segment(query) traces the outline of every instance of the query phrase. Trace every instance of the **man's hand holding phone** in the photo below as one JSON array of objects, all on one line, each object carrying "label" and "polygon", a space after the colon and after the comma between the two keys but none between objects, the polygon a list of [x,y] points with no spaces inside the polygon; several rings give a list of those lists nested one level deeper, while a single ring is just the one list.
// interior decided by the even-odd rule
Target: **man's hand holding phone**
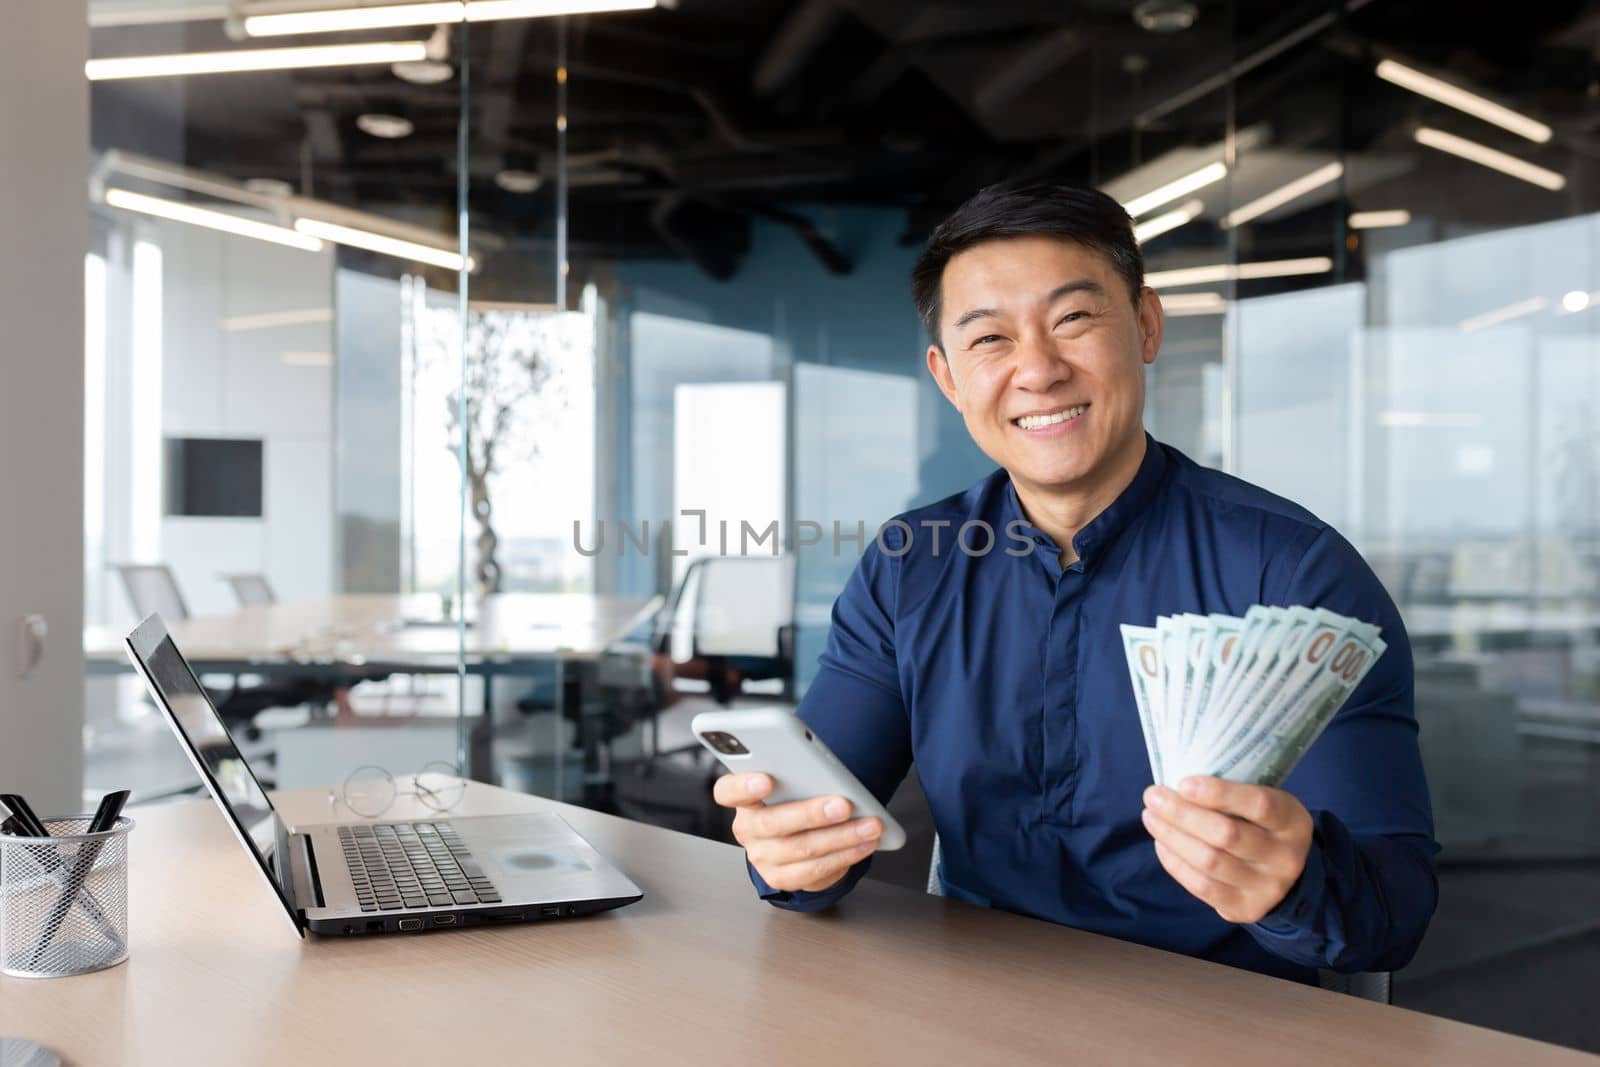
[{"label": "man's hand holding phone", "polygon": [[763,801],[773,790],[773,779],[765,773],[723,775],[714,785],[714,798],[719,805],[734,809],[733,835],[746,851],[750,863],[771,888],[784,891],[820,892],[840,882],[847,870],[876,851],[884,824],[876,817],[850,819],[852,803],[840,796],[822,796],[767,806]]}]

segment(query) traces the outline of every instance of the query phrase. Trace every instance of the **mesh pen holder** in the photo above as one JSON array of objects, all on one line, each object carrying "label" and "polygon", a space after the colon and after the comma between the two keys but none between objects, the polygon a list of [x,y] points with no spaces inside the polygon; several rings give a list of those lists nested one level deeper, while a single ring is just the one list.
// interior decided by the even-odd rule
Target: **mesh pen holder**
[{"label": "mesh pen holder", "polygon": [[121,963],[128,957],[127,904],[128,835],[135,823],[122,816],[111,830],[95,834],[85,833],[91,821],[86,815],[43,820],[52,837],[30,838],[0,834],[0,973],[17,977],[61,977],[91,972]]}]

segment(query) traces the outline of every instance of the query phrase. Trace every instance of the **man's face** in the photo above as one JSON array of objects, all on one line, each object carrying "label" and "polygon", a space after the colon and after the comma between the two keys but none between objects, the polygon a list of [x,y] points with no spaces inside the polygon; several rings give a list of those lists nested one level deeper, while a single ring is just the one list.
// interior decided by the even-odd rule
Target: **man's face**
[{"label": "man's face", "polygon": [[1105,256],[1069,241],[1044,236],[989,241],[953,256],[943,273],[940,336],[944,348],[929,347],[928,367],[945,395],[961,413],[976,444],[1017,480],[1043,490],[1090,483],[1141,440],[1145,365],[1154,361],[1162,334],[1162,313],[1153,289],[1144,288],[1138,308],[1131,301],[1127,285]]}]

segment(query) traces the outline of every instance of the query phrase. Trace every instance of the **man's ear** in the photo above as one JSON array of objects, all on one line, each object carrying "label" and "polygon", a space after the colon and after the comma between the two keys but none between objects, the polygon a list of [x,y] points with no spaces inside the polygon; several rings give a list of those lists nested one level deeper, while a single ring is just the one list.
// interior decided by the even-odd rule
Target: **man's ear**
[{"label": "man's ear", "polygon": [[1155,361],[1161,345],[1164,334],[1164,311],[1157,293],[1153,288],[1146,286],[1141,291],[1141,297],[1138,307],[1138,315],[1141,346],[1141,356],[1143,363],[1150,364]]},{"label": "man's ear", "polygon": [[942,393],[957,411],[961,411],[959,396],[947,357],[938,345],[934,344],[928,347],[926,354],[927,368]]}]

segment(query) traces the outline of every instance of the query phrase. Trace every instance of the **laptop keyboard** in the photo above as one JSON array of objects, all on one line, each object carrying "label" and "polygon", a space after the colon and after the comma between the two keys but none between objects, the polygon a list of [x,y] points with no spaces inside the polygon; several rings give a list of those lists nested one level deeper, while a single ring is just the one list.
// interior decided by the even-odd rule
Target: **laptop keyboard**
[{"label": "laptop keyboard", "polygon": [[501,902],[502,898],[448,822],[408,824],[344,825],[337,829],[362,912],[387,911]]}]

